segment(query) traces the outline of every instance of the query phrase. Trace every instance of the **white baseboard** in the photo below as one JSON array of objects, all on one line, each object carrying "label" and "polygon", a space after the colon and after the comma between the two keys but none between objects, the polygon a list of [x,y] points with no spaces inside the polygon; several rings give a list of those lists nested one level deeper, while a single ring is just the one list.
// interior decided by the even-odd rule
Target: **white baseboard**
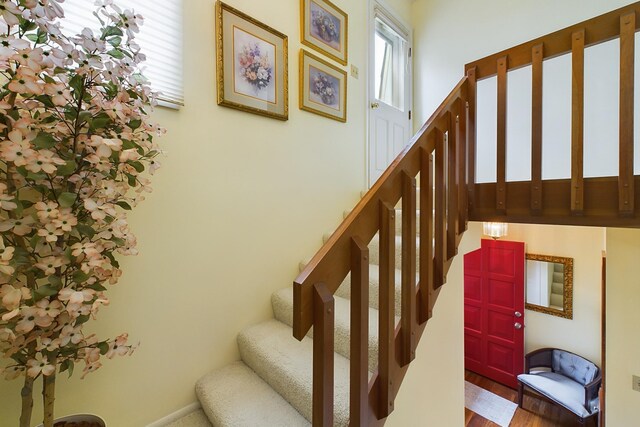
[{"label": "white baseboard", "polygon": [[145,427],[164,427],[169,424],[199,409],[201,406],[200,402],[195,402],[166,416],[161,419],[151,423]]}]

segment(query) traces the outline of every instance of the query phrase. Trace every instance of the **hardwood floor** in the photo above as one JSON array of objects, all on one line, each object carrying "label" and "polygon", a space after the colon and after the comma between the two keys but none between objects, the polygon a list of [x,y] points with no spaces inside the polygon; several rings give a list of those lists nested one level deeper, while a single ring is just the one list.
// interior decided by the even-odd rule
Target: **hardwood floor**
[{"label": "hardwood floor", "polygon": [[[580,426],[575,416],[557,405],[552,404],[546,400],[526,391],[523,403],[524,409],[517,408],[511,423],[509,427],[571,427]],[[465,379],[471,383],[513,402],[517,403],[517,390],[512,389],[479,375],[469,371],[465,371]],[[498,425],[465,408],[465,426],[472,427],[494,427]],[[593,418],[585,425],[588,427],[595,427],[597,424]]]}]

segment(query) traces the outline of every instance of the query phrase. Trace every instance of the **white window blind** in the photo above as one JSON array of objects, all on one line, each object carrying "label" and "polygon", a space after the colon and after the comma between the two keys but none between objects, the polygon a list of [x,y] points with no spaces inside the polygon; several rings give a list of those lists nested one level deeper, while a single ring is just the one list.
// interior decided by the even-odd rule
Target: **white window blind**
[{"label": "white window blind", "polygon": [[[182,65],[183,38],[182,23],[182,0],[116,0],[115,2],[121,9],[133,9],[135,13],[142,15],[144,19],[144,23],[136,37],[136,41],[140,46],[147,59],[142,65],[144,75],[151,83],[152,88],[160,93],[159,100],[176,105],[184,105]],[[78,33],[87,27],[94,30],[99,27],[99,23],[93,13],[96,9],[92,0],[66,0],[62,5],[65,11],[65,18],[62,24],[64,33],[68,35]]]}]

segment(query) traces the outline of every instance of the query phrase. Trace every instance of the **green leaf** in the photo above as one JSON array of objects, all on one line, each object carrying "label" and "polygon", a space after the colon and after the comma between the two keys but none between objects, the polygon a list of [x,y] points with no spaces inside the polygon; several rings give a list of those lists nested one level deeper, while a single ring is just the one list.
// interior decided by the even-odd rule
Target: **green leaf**
[{"label": "green leaf", "polygon": [[119,49],[115,48],[107,52],[107,54],[117,59],[123,59],[125,55],[123,51]]},{"label": "green leaf", "polygon": [[45,285],[40,287],[34,291],[34,297],[35,301],[38,301],[46,297],[57,295],[58,291],[58,290],[51,285]]},{"label": "green leaf", "polygon": [[101,342],[97,344],[98,349],[99,347],[100,353],[101,355],[105,355],[109,350],[109,346],[107,342]]},{"label": "green leaf", "polygon": [[107,117],[105,118],[95,118],[91,120],[90,130],[95,130],[104,128],[112,121],[111,118]]},{"label": "green leaf", "polygon": [[75,99],[79,99],[84,89],[84,85],[85,81],[83,76],[76,74],[69,82],[70,87],[72,87],[74,91],[74,97]]},{"label": "green leaf", "polygon": [[57,174],[60,176],[68,176],[74,173],[77,168],[77,163],[73,160],[71,160],[66,163],[57,167]]},{"label": "green leaf", "polygon": [[62,207],[67,208],[72,207],[75,202],[78,196],[74,193],[64,192],[58,198],[58,202]]},{"label": "green leaf", "polygon": [[123,201],[118,201],[120,202],[116,202],[117,205],[124,209],[129,211],[133,209],[132,208],[128,203]]},{"label": "green leaf", "polygon": [[84,283],[86,281],[91,277],[79,269],[73,273],[72,278],[75,283],[80,284]]},{"label": "green leaf", "polygon": [[47,107],[51,108],[55,107],[55,105],[52,101],[52,100],[51,96],[47,95],[40,95],[35,98]]},{"label": "green leaf", "polygon": [[138,119],[134,120],[131,120],[128,125],[132,130],[135,130],[141,126],[142,122],[142,120]]},{"label": "green leaf", "polygon": [[33,141],[32,141],[37,148],[42,149],[48,149],[53,148],[56,144],[56,139],[51,135],[45,132],[40,132]]},{"label": "green leaf", "polygon": [[59,290],[64,286],[60,277],[55,275],[50,275],[48,278],[49,283],[58,290]]},{"label": "green leaf", "polygon": [[41,181],[46,180],[47,177],[46,174],[42,173],[36,173],[28,172],[27,176],[25,177],[29,180],[35,181],[37,182]]},{"label": "green leaf", "polygon": [[109,44],[110,44],[114,47],[119,47],[122,41],[122,38],[118,36],[114,36],[107,40]]},{"label": "green leaf", "polygon": [[30,241],[30,245],[34,250],[40,241],[41,241],[42,237],[36,234],[36,235],[33,236]]},{"label": "green leaf", "polygon": [[123,239],[113,236],[110,240],[115,243],[119,246],[125,246],[126,242]]},{"label": "green leaf", "polygon": [[25,166],[21,166],[16,168],[17,172],[24,177],[26,177],[28,174],[29,173]]},{"label": "green leaf", "polygon": [[77,224],[75,227],[79,232],[81,235],[86,236],[92,239],[96,232],[91,226],[84,224]]},{"label": "green leaf", "polygon": [[139,173],[140,173],[144,172],[145,168],[143,164],[137,161],[128,161],[130,162],[126,162],[130,165]]},{"label": "green leaf", "polygon": [[74,363],[71,359],[67,359],[61,363],[60,366],[59,373],[64,373],[62,372],[68,371],[69,373],[69,377],[71,377],[73,373],[74,367]]},{"label": "green leaf", "polygon": [[127,177],[129,186],[132,187],[136,187],[137,185],[137,181],[136,177],[130,174],[126,173],[125,174]]},{"label": "green leaf", "polygon": [[81,315],[77,317],[75,323],[76,326],[86,323],[90,318],[90,316],[88,315]]},{"label": "green leaf", "polygon": [[106,39],[107,37],[114,36],[123,36],[123,33],[121,29],[115,26],[109,26],[104,29],[102,36],[102,39]]},{"label": "green leaf", "polygon": [[98,292],[106,291],[108,289],[98,283],[94,283],[94,284],[87,286],[87,288],[94,290]]}]

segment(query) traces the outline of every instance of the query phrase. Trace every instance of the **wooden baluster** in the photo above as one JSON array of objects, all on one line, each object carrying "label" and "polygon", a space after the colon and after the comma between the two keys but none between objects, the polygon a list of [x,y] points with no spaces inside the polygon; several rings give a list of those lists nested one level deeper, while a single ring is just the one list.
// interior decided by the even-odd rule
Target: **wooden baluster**
[{"label": "wooden baluster", "polygon": [[571,181],[571,212],[575,215],[582,215],[584,208],[583,152],[584,120],[584,61],[585,31],[581,30],[572,33],[572,116]]},{"label": "wooden baluster", "polygon": [[496,209],[499,214],[506,214],[506,137],[507,115],[507,79],[508,57],[504,56],[497,60],[497,154],[497,158]]},{"label": "wooden baluster", "polygon": [[458,235],[462,234],[467,228],[467,173],[466,169],[467,143],[467,118],[468,110],[466,96],[460,99],[460,107],[458,111],[459,117],[458,133],[457,140],[458,144],[457,155],[458,164],[457,168],[458,194]]},{"label": "wooden baluster", "polygon": [[532,143],[531,172],[532,176],[531,189],[531,215],[539,215],[542,213],[542,127],[543,121],[542,117],[543,99],[543,65],[544,47],[542,43],[532,47]]},{"label": "wooden baluster", "polygon": [[434,132],[436,140],[435,179],[435,232],[434,281],[434,290],[439,288],[446,282],[445,273],[445,261],[447,240],[446,231],[446,206],[445,193],[446,189],[445,166],[445,153],[446,149],[443,133],[436,129]]},{"label": "wooden baluster", "polygon": [[458,189],[456,168],[457,166],[457,131],[459,120],[456,113],[457,108],[453,108],[453,112],[449,112],[449,128],[447,141],[448,145],[447,154],[447,243],[447,260],[453,259],[457,252],[458,211],[458,200],[457,193]]},{"label": "wooden baluster", "polygon": [[402,180],[402,289],[401,337],[402,349],[400,356],[400,366],[406,366],[415,358],[415,333],[414,326],[416,322],[416,211],[416,179],[404,172]]},{"label": "wooden baluster", "polygon": [[358,237],[352,238],[351,247],[351,305],[350,360],[350,425],[355,426],[368,425],[368,375],[369,299],[369,251],[366,245]]},{"label": "wooden baluster", "polygon": [[392,363],[394,363],[395,337],[395,228],[395,209],[382,201],[380,201],[380,217],[379,294],[379,360],[378,373],[380,381],[379,406],[377,415],[379,419],[387,417],[393,410],[394,400],[393,402],[394,393],[392,381]]},{"label": "wooden baluster", "polygon": [[313,401],[312,405],[313,419],[313,426],[333,427],[334,385],[334,299],[324,283],[314,284],[314,306],[313,310],[314,322],[313,353]]},{"label": "wooden baluster", "polygon": [[[433,291],[434,264],[433,259],[433,190],[434,183],[433,170],[433,155],[422,147],[421,152],[420,185],[421,190],[420,195],[420,299],[421,303],[420,316],[420,323],[422,324],[432,317],[429,300]],[[435,133],[431,132],[428,136],[430,141],[435,139]]]},{"label": "wooden baluster", "polygon": [[619,131],[620,135],[619,160],[619,178],[618,182],[619,190],[619,212],[621,216],[633,216],[635,208],[634,204],[634,70],[636,18],[634,12],[621,16],[620,27],[620,119]]},{"label": "wooden baluster", "polygon": [[467,179],[468,187],[467,191],[468,195],[468,208],[471,212],[474,208],[475,181],[476,149],[476,105],[477,93],[476,68],[474,67],[467,70],[468,86],[468,126],[467,149]]}]

